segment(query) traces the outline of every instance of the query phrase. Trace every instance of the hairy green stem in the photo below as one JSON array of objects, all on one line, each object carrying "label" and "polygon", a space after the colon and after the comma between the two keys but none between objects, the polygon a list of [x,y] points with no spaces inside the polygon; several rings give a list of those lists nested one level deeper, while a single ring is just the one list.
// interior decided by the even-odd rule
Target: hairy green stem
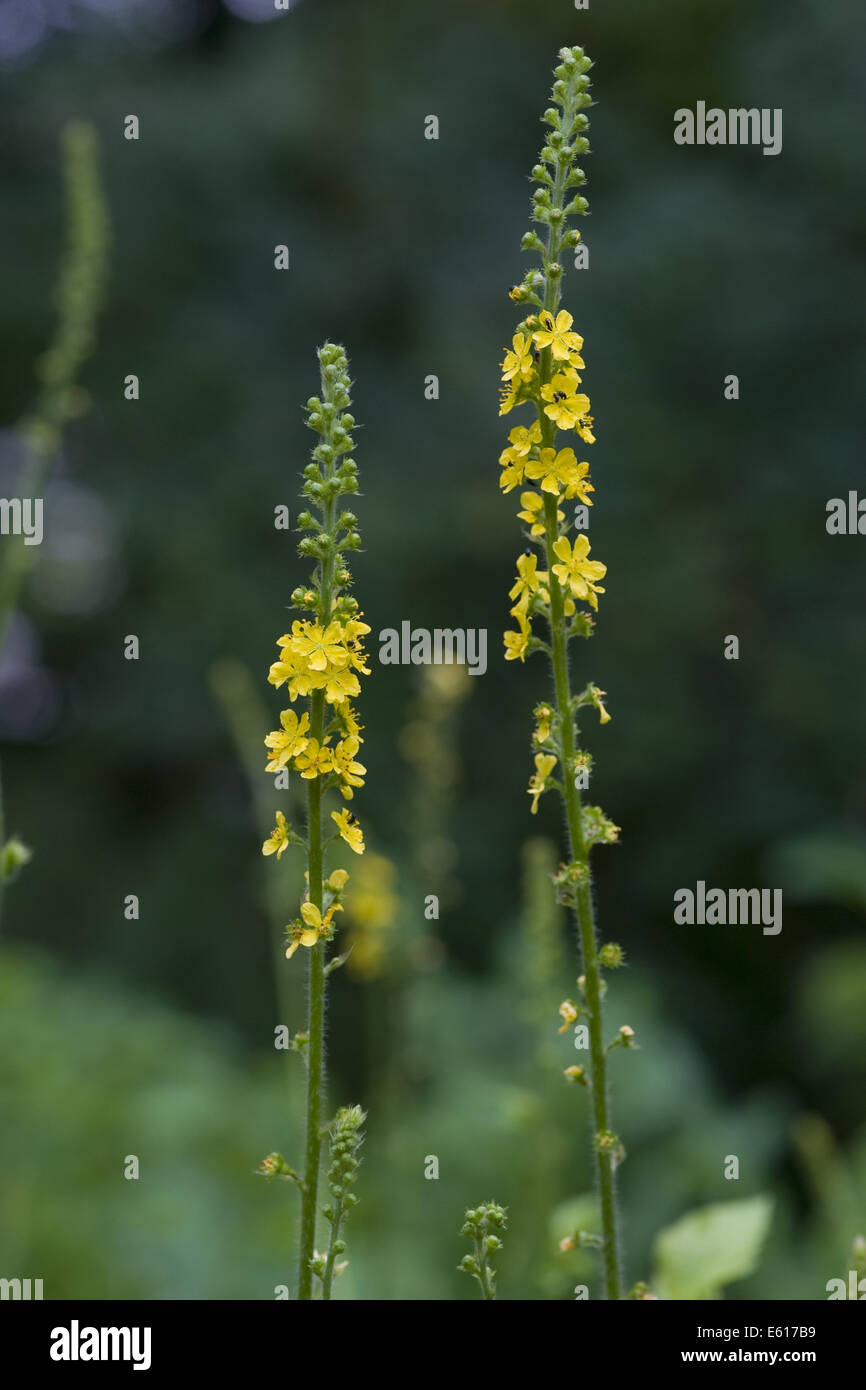
[{"label": "hairy green stem", "polygon": [[606,1296],[614,1301],[620,1298],[620,1283],[614,1157],[598,1149],[597,1137],[610,1129],[605,1050],[602,1027],[601,980],[597,952],[597,940],[588,852],[583,834],[580,793],[575,784],[572,770],[575,751],[571,696],[562,590],[550,567],[555,559],[551,548],[557,537],[556,518],[556,499],[545,496],[545,510],[551,607],[552,666],[562,746],[563,797],[567,827],[570,859],[584,867],[585,875],[578,887],[576,914],[585,982],[584,987],[589,1016],[590,1061],[595,1161],[600,1200],[602,1227],[602,1255]]},{"label": "hairy green stem", "polygon": [[479,1281],[482,1293],[482,1299],[490,1301],[494,1301],[496,1297],[494,1289],[490,1281],[486,1253],[483,1249],[483,1241],[476,1239],[475,1245],[479,1271]]},{"label": "hairy green stem", "polygon": [[[590,1083],[592,1102],[593,1147],[601,1213],[603,1279],[607,1299],[618,1300],[622,1294],[617,1226],[615,1158],[612,1152],[599,1148],[599,1138],[610,1131],[610,1111],[602,1017],[602,988],[588,851],[583,831],[580,790],[576,787],[574,774],[575,738],[563,593],[552,567],[556,560],[553,547],[558,538],[557,497],[544,492],[545,543],[551,610],[551,658],[561,744],[563,796],[570,858],[585,870],[577,891],[576,917],[584,975],[584,989],[589,1018]],[[561,275],[547,273],[543,309],[555,316],[561,299]],[[549,225],[546,260],[547,267],[558,265],[564,239],[561,230]],[[541,448],[555,447],[556,427],[539,405],[538,416],[542,435]],[[551,198],[554,209],[563,209],[566,168],[561,164],[554,179]],[[540,376],[542,384],[548,383],[557,369],[549,347],[541,353]]]},{"label": "hairy green stem", "polygon": [[[310,1262],[315,1248],[318,1191],[322,1141],[321,1128],[324,1081],[325,944],[322,940],[310,950],[309,970],[306,1133],[306,1158],[302,1202],[298,1298],[302,1300],[311,1300],[313,1274]],[[321,779],[317,776],[310,779],[308,789],[308,864],[310,901],[321,911],[323,904],[323,864],[321,810]],[[324,697],[320,690],[312,694],[311,736],[322,744]]]},{"label": "hairy green stem", "polygon": [[[325,961],[327,946],[323,939],[310,949],[308,1024],[308,1071],[306,1133],[306,1161],[302,1205],[299,1265],[299,1300],[311,1300],[313,1273],[310,1262],[315,1249],[318,1192],[322,1144],[321,1119],[325,1088],[324,1065],[324,1030],[326,982]],[[317,775],[309,780],[308,805],[308,867],[310,900],[321,912],[323,908],[322,776]],[[325,627],[331,616],[331,598],[336,558],[333,546],[319,563],[321,577],[318,620]],[[325,696],[321,689],[311,695],[310,737],[321,747],[325,736],[324,719]],[[334,524],[335,499],[329,496],[324,506],[324,533],[331,534]],[[329,481],[334,470],[332,465],[325,470]],[[325,388],[325,400],[331,399],[331,392]]]},{"label": "hairy green stem", "polygon": [[322,1279],[322,1295],[323,1301],[329,1301],[331,1297],[335,1263],[338,1251],[337,1247],[340,1236],[342,1222],[346,1209],[341,1199],[336,1201],[329,1245],[324,1273]]}]

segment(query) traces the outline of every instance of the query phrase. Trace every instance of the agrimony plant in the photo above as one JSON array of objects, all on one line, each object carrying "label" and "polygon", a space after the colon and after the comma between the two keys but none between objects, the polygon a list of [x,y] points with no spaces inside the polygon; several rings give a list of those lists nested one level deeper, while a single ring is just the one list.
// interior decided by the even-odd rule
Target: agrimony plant
[{"label": "agrimony plant", "polygon": [[327,975],[345,961],[345,955],[327,959],[349,874],[340,867],[326,875],[325,862],[328,847],[340,837],[356,855],[365,853],[363,831],[350,807],[326,812],[326,797],[333,789],[350,803],[367,770],[358,760],[362,726],[351,701],[360,693],[359,674],[369,675],[361,640],[369,630],[349,589],[352,580],[345,556],[361,546],[355,514],[342,508],[340,498],[358,491],[357,466],[351,454],[355,421],[349,410],[351,399],[347,357],[343,347],[328,343],[319,350],[321,396],[307,400],[307,426],[319,436],[304,474],[303,495],[309,505],[296,519],[304,534],[298,554],[314,563],[309,583],[292,591],[291,607],[303,613],[277,641],[279,657],[271,666],[267,680],[278,689],[286,687],[291,706],[280,713],[280,727],[266,736],[267,768],[282,784],[290,768],[298,772],[307,785],[306,834],[294,831],[280,810],[262,852],[279,860],[289,845],[300,845],[306,855],[307,892],[287,930],[287,959],[303,948],[308,962],[308,1015],[306,1032],[295,1036],[294,1047],[305,1056],[307,1068],[305,1164],[299,1176],[276,1154],[265,1160],[262,1171],[292,1179],[300,1186],[302,1205],[299,1250],[298,1298],[311,1299],[314,1273],[322,1275],[323,1297],[330,1298],[331,1276],[315,1252],[325,1078],[324,1020]]},{"label": "agrimony plant", "polygon": [[583,339],[573,329],[572,315],[561,307],[564,250],[578,246],[581,234],[569,223],[589,210],[585,198],[575,191],[586,181],[576,159],[588,150],[589,60],[580,48],[561,49],[549,108],[545,111],[546,141],[533,172],[532,220],[546,232],[528,231],[522,248],[538,254],[541,263],[509,292],[513,301],[530,306],[530,312],[518,326],[502,364],[501,416],[523,406],[532,413],[529,423],[512,428],[500,460],[500,487],[506,495],[521,487],[519,515],[528,546],[517,561],[517,575],[510,594],[516,629],[505,633],[506,660],[523,660],[534,651],[547,652],[552,668],[552,697],[537,704],[532,742],[535,769],[528,788],[535,814],[540,796],[554,789],[560,795],[565,815],[568,858],[553,878],[559,897],[575,913],[582,963],[579,1002],[565,1001],[560,1009],[564,1030],[579,1024],[588,1029],[588,1067],[570,1067],[566,1074],[590,1092],[592,1137],[602,1222],[600,1244],[606,1297],[618,1300],[621,1291],[614,1174],[625,1152],[612,1126],[607,1077],[609,1047],[634,1045],[631,1029],[622,1029],[608,1046],[603,1033],[604,968],[623,964],[623,951],[614,942],[598,947],[589,853],[596,844],[616,842],[619,831],[598,807],[584,804],[580,791],[588,786],[593,759],[580,745],[579,718],[582,709],[595,708],[603,724],[609,721],[601,690],[591,682],[577,695],[571,690],[570,643],[591,636],[606,567],[591,557],[585,530],[593,493],[588,462],[580,461],[569,443],[560,448],[559,434],[571,435],[590,446],[594,441],[590,401],[582,389]]}]

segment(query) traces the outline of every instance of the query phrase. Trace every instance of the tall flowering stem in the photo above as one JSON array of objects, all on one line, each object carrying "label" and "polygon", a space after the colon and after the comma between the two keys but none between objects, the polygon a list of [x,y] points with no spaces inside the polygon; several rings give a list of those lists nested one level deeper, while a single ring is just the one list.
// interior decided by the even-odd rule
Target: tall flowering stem
[{"label": "tall flowering stem", "polygon": [[[315,562],[310,584],[293,591],[290,605],[304,615],[292,623],[291,630],[277,639],[279,654],[267,677],[277,689],[286,686],[291,707],[280,713],[280,728],[267,735],[268,771],[276,775],[279,786],[291,768],[307,782],[307,836],[296,834],[278,810],[274,829],[262,851],[279,859],[290,844],[303,846],[307,859],[307,891],[296,918],[287,925],[287,959],[306,948],[309,977],[307,1031],[295,1038],[295,1047],[307,1056],[306,1144],[303,1177],[297,1179],[302,1197],[298,1285],[298,1298],[312,1299],[313,1275],[318,1272],[315,1246],[325,1087],[324,1029],[327,976],[345,957],[326,958],[349,874],[339,867],[326,876],[325,861],[329,844],[341,837],[357,855],[364,853],[363,831],[349,806],[325,814],[326,797],[333,789],[350,803],[367,770],[358,760],[362,727],[351,702],[360,692],[359,673],[369,675],[361,640],[369,631],[349,590],[351,579],[345,555],[361,546],[354,513],[341,509],[340,498],[358,491],[357,467],[351,456],[353,427],[347,357],[342,347],[327,343],[319,352],[321,396],[307,400],[307,424],[319,437],[304,473],[303,495],[310,507],[297,517],[298,528],[306,533],[299,545],[299,555]],[[323,1295],[330,1297],[330,1280]]]},{"label": "tall flowering stem", "polygon": [[[605,991],[602,968],[622,964],[622,950],[613,943],[598,945],[589,857],[595,843],[616,841],[619,831],[597,807],[582,804],[581,789],[587,787],[593,760],[580,746],[578,720],[581,709],[593,706],[604,724],[610,720],[599,689],[591,683],[578,695],[572,693],[569,658],[571,640],[591,637],[606,567],[592,558],[585,530],[592,502],[588,463],[579,461],[572,447],[558,447],[561,431],[590,446],[594,441],[590,402],[581,385],[583,339],[572,329],[572,316],[561,307],[564,249],[578,247],[580,234],[569,221],[588,212],[586,200],[574,191],[586,181],[575,159],[588,150],[589,62],[580,48],[561,50],[550,106],[542,118],[550,129],[533,174],[532,220],[547,230],[543,237],[532,229],[523,239],[523,249],[539,254],[541,269],[533,269],[509,292],[513,301],[533,307],[518,327],[502,365],[503,388],[500,415],[527,405],[534,413],[531,423],[513,428],[500,458],[502,491],[506,494],[521,486],[519,518],[524,523],[527,547],[517,562],[517,576],[510,592],[517,629],[505,634],[506,659],[523,661],[534,650],[546,651],[551,661],[554,699],[536,706],[533,742],[535,771],[528,786],[535,814],[540,796],[552,788],[560,793],[565,813],[569,858],[554,878],[560,897],[575,913],[582,960],[581,1000],[562,1004],[563,1029],[585,1023],[589,1046],[589,1068],[570,1067],[566,1075],[587,1087],[591,1095],[592,1133],[602,1224],[601,1245],[605,1293],[610,1300],[621,1297],[615,1182],[616,1168],[625,1153],[611,1126],[606,1057],[612,1045],[631,1045],[631,1029],[623,1030],[607,1048],[603,1036],[602,1003]],[[533,631],[534,619],[545,625],[546,639]]]}]

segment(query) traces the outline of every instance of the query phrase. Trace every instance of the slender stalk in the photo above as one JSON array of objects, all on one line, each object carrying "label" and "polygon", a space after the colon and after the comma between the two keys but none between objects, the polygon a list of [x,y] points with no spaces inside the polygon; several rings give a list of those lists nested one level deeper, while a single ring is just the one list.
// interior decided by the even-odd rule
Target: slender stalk
[{"label": "slender stalk", "polygon": [[322,1281],[322,1295],[323,1301],[331,1301],[332,1288],[337,1251],[337,1244],[339,1240],[342,1221],[342,1208],[335,1218],[332,1234],[332,1239],[327,1254],[325,1269]]},{"label": "slender stalk", "polygon": [[331,1200],[324,1213],[332,1226],[327,1254],[321,1272],[323,1302],[331,1300],[334,1275],[339,1272],[336,1266],[337,1257],[345,1251],[346,1247],[342,1234],[343,1226],[349,1210],[359,1200],[352,1191],[360,1161],[358,1155],[364,1137],[361,1128],[366,1116],[359,1105],[339,1109],[331,1128],[331,1162],[328,1174],[328,1183]]},{"label": "slender stalk", "polygon": [[[585,108],[590,105],[588,69],[591,65],[580,48],[562,50],[545,123],[551,128],[532,176],[539,187],[533,197],[533,219],[548,229],[544,242],[533,230],[523,240],[524,249],[539,252],[542,265],[511,290],[512,298],[538,307],[522,324],[503,365],[503,413],[523,404],[533,404],[536,418],[529,432],[519,427],[508,436],[512,446],[501,455],[503,491],[534,482],[541,489],[521,494],[521,517],[530,527],[528,539],[542,549],[542,571],[529,548],[518,562],[518,577],[512,592],[519,632],[506,634],[506,657],[523,660],[528,651],[546,649],[551,661],[555,702],[536,709],[536,774],[529,786],[535,801],[550,785],[559,788],[565,816],[569,860],[556,880],[575,915],[583,971],[581,1011],[568,1001],[560,1008],[566,1027],[582,1013],[588,1018],[589,1066],[568,1068],[565,1074],[587,1086],[591,1094],[591,1126],[602,1229],[600,1240],[605,1296],[615,1301],[621,1297],[615,1170],[623,1152],[611,1125],[602,1012],[604,988],[600,967],[622,964],[622,950],[613,943],[598,949],[589,858],[593,843],[616,838],[616,830],[595,806],[584,811],[576,775],[578,767],[588,770],[591,761],[577,744],[577,713],[584,704],[594,704],[605,722],[609,718],[593,685],[576,698],[571,691],[569,640],[592,635],[592,616],[576,613],[576,601],[595,608],[604,566],[587,558],[590,548],[585,536],[568,541],[571,524],[560,504],[578,496],[589,507],[587,464],[577,462],[573,449],[557,450],[559,430],[573,430],[585,443],[593,443],[589,399],[579,390],[582,340],[572,329],[571,314],[560,313],[563,249],[577,246],[581,235],[568,227],[569,217],[587,212],[586,200],[569,192],[585,182],[574,156],[587,150]],[[531,618],[542,615],[548,623],[549,645],[532,633]],[[631,1029],[621,1030],[621,1045],[631,1046]],[[551,777],[558,762],[559,779]]]},{"label": "slender stalk", "polygon": [[[589,857],[582,828],[581,795],[572,778],[566,775],[562,781],[570,859],[584,868],[584,876],[578,886],[576,916],[584,976],[584,989],[589,1013],[590,1069],[594,1135],[598,1136],[610,1130],[606,1055],[602,1029],[601,984]],[[563,763],[566,768],[572,766],[575,752],[571,706],[571,693],[561,587],[552,571],[553,556],[552,547],[556,537],[556,501],[545,499],[546,545],[550,575],[552,662],[557,710],[561,728]],[[607,1299],[618,1300],[621,1295],[617,1226],[615,1169],[612,1155],[601,1150],[596,1141],[594,1149],[602,1219],[602,1259]]]},{"label": "slender stalk", "polygon": [[[307,1077],[306,1132],[306,1154],[300,1237],[298,1298],[302,1300],[311,1300],[313,1273],[311,1262],[315,1247],[317,1207],[322,1138],[321,1129],[324,1084],[325,942],[321,941],[310,950],[309,969]],[[323,904],[322,870],[321,779],[315,776],[308,784],[308,864],[310,900],[321,912]],[[311,734],[321,744],[323,724],[323,695],[317,690],[312,697]]]},{"label": "slender stalk", "polygon": [[[622,1296],[617,1228],[615,1163],[612,1155],[599,1149],[597,1137],[610,1130],[606,1054],[602,1028],[601,982],[589,855],[583,832],[580,791],[566,771],[573,766],[575,753],[575,728],[562,588],[552,568],[556,560],[553,549],[559,533],[556,496],[544,494],[545,549],[550,601],[551,661],[562,749],[563,795],[570,860],[580,865],[584,872],[577,891],[576,918],[584,976],[584,989],[589,1013],[590,1071],[594,1135],[594,1152],[602,1221],[602,1259],[606,1297],[616,1301]],[[561,300],[561,277],[547,276],[543,308],[555,315]],[[562,249],[563,233],[551,224],[548,231],[548,264],[556,264]],[[538,413],[543,448],[553,446],[557,432],[554,424],[539,408]],[[565,166],[560,166],[555,179],[552,200],[554,208],[563,209]],[[539,375],[542,386],[547,384],[554,372],[549,348],[542,351]],[[575,114],[566,106],[566,119]]]},{"label": "slender stalk", "polygon": [[371,629],[364,623],[356,600],[346,591],[352,582],[345,556],[361,545],[355,514],[337,509],[340,497],[358,492],[357,466],[351,456],[353,419],[346,352],[338,345],[325,343],[319,353],[322,396],[307,401],[307,426],[320,437],[304,473],[303,496],[321,516],[303,509],[296,518],[298,529],[307,533],[299,543],[299,554],[315,562],[309,586],[298,586],[291,594],[291,607],[303,614],[277,642],[281,654],[269,669],[268,680],[278,689],[286,685],[290,703],[310,701],[300,716],[290,708],[280,713],[280,728],[267,734],[268,772],[281,774],[293,767],[307,783],[307,836],[298,836],[277,809],[275,829],[262,846],[263,854],[278,859],[290,845],[302,845],[306,850],[307,890],[297,917],[286,926],[288,960],[303,946],[308,953],[307,1031],[296,1035],[291,1046],[306,1059],[306,1124],[304,1174],[301,1179],[279,1154],[270,1154],[258,1170],[266,1177],[288,1177],[302,1191],[298,1257],[298,1299],[309,1302],[313,1298],[314,1277],[325,1283],[326,1257],[315,1251],[326,1083],[325,1046],[326,979],[346,959],[345,954],[328,961],[328,944],[336,933],[335,913],[342,911],[341,897],[350,874],[338,867],[325,876],[325,851],[338,835],[359,856],[365,848],[361,827],[351,810],[331,811],[327,839],[323,832],[324,798],[329,789],[339,790],[344,800],[351,802],[356,787],[363,786],[364,765],[357,761],[362,727],[350,701],[361,692],[357,672],[369,673],[361,639]]}]

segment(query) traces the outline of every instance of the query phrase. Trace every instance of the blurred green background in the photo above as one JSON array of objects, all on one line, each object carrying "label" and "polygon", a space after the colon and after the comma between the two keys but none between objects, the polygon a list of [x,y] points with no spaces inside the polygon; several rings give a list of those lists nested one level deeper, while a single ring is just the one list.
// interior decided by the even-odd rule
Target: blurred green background
[{"label": "blurred green background", "polygon": [[[353,366],[363,495],[356,591],[375,632],[398,625],[488,628],[489,672],[462,684],[376,663],[363,692],[368,783],[355,802],[370,844],[367,897],[388,893],[388,913],[356,911],[356,964],[333,977],[329,1038],[332,1104],[359,1101],[371,1112],[341,1298],[474,1298],[458,1271],[462,1209],[492,1196],[512,1209],[499,1283],[502,1298],[570,1298],[578,1281],[598,1290],[592,1259],[557,1249],[577,1204],[591,1210],[584,1093],[560,1079],[575,1052],[557,1033],[559,1000],[576,992],[570,928],[543,905],[560,825],[552,803],[528,817],[530,708],[547,689],[542,662],[506,666],[500,654],[519,530],[498,486],[497,367],[518,315],[505,293],[526,267],[519,247],[556,49],[581,42],[595,61],[586,239],[591,269],[567,276],[595,414],[593,551],[610,569],[595,641],[579,650],[580,675],[607,690],[614,722],[591,737],[596,798],[624,832],[596,861],[601,929],[626,947],[630,968],[612,979],[607,1023],[634,1026],[642,1050],[612,1059],[616,1124],[629,1152],[620,1180],[629,1281],[651,1276],[655,1233],[698,1205],[770,1194],[772,1231],[758,1269],[730,1292],[753,1299],[822,1298],[866,1222],[866,803],[862,538],[826,536],[825,503],[861,482],[864,235],[862,5],[801,0],[622,3],[577,14],[567,0],[423,5],[300,0],[284,15],[257,1],[29,5],[0,5],[4,295],[0,316],[0,492],[12,497],[22,452],[16,426],[36,397],[35,365],[51,338],[64,228],[59,139],[65,121],[85,117],[98,129],[112,232],[110,276],[95,354],[83,372],[91,410],[69,429],[46,500],[46,539],[0,662],[0,735],[7,823],[36,853],[5,901],[0,977],[0,1276],[44,1277],[46,1298],[265,1298],[294,1277],[295,1192],[251,1175],[270,1148],[299,1157],[300,1063],[272,1047],[275,1025],[302,1026],[302,972],[273,951],[274,930],[296,903],[298,863],[263,864],[257,850],[274,801],[258,746],[281,706],[264,677],[303,567],[272,509],[295,501],[309,442],[299,408],[316,387],[315,347],[327,337],[346,343]],[[674,146],[673,111],[696,103],[784,108],[784,152]],[[695,884],[784,888],[784,931],[674,926],[673,892]],[[141,1180],[123,1180],[124,1155],[139,1155]],[[141,400],[123,400],[126,374],[140,375]],[[126,634],[140,636],[140,661],[122,659]],[[740,661],[722,659],[726,634],[740,636]],[[428,893],[442,896],[440,921],[424,921]],[[277,243],[290,246],[291,270],[273,270]],[[124,897],[140,895],[140,921],[124,920]],[[739,375],[740,401],[723,399],[726,374]],[[128,113],[140,117],[140,140],[122,138]],[[728,1154],[740,1157],[740,1181],[723,1179]],[[427,374],[439,375],[440,400],[424,399]],[[432,112],[441,138],[422,137]]]}]

